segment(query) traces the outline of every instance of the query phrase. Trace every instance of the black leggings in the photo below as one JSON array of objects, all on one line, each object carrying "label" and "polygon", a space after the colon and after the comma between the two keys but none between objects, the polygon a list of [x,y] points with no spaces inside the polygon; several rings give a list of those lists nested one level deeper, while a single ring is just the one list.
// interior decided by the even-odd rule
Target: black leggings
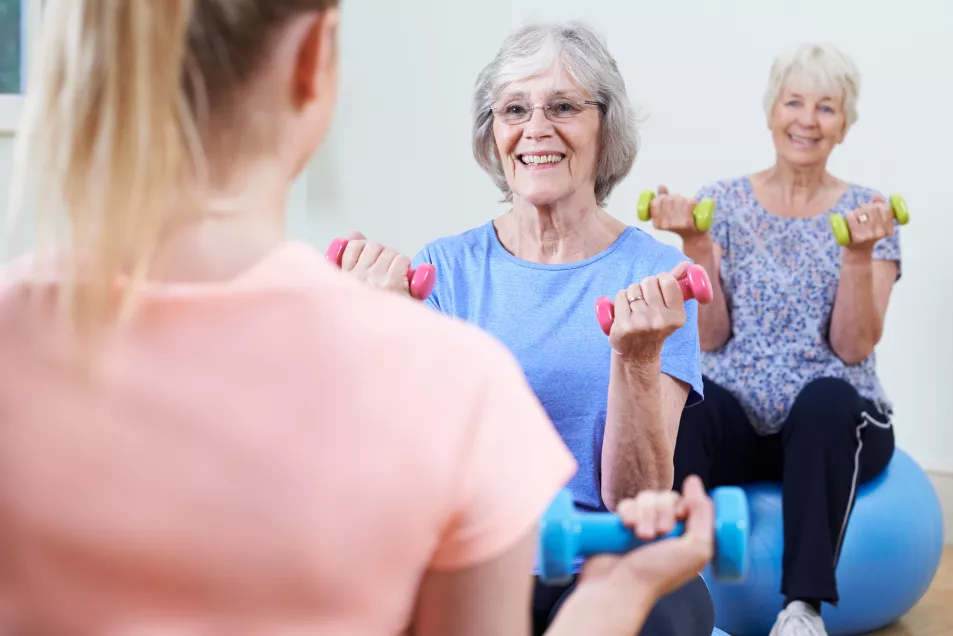
[{"label": "black leggings", "polygon": [[[686,585],[659,599],[647,618],[638,636],[711,636],[714,629],[714,606],[708,589],[702,577],[697,577]],[[562,604],[574,590],[574,585],[550,587],[539,583],[537,578],[533,601],[533,636],[542,636]]]},{"label": "black leggings", "polygon": [[754,431],[735,396],[704,377],[704,402],[683,411],[675,451],[675,485],[678,490],[687,475],[697,474],[708,488],[757,482],[781,482],[782,494],[784,547],[781,592],[789,600],[796,599],[837,604],[838,598],[835,574],[839,553],[858,486],[874,478],[884,470],[894,451],[894,434],[888,418],[872,402],[860,396],[848,382],[827,377],[810,382],[798,395],[780,432],[763,437]]}]

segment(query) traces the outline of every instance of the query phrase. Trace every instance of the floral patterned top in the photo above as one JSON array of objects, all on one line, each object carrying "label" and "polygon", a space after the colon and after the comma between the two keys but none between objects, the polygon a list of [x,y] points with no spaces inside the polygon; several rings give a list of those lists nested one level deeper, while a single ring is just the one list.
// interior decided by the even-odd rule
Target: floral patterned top
[{"label": "floral patterned top", "polygon": [[[841,250],[830,229],[830,214],[847,212],[869,202],[878,192],[852,183],[832,208],[813,218],[786,218],[771,214],[756,200],[748,176],[714,183],[699,190],[698,198],[715,197],[716,211],[710,235],[723,249],[720,273],[732,324],[730,339],[717,351],[701,353],[703,374],[735,395],[757,432],[764,435],[779,432],[798,393],[814,378],[833,377],[849,381],[861,395],[875,402],[884,414],[891,414],[892,407],[877,378],[874,353],[857,365],[847,365],[829,348],[828,333],[839,277]],[[900,249],[898,231],[874,245],[873,258],[897,261],[900,277]]]}]

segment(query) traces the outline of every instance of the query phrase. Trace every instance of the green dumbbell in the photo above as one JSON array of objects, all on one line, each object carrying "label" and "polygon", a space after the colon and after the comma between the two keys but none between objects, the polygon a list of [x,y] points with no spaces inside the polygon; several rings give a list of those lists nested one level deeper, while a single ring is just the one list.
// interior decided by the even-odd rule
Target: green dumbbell
[{"label": "green dumbbell", "polygon": [[[842,246],[850,245],[851,239],[850,232],[846,220],[843,215],[838,213],[831,215],[830,220],[831,228],[838,243]],[[889,199],[890,205],[895,218],[900,225],[906,225],[909,221],[909,214],[906,202],[902,196],[898,194],[892,194]]]},{"label": "green dumbbell", "polygon": [[[708,231],[712,225],[715,208],[714,199],[706,198],[697,203],[693,211],[696,228],[701,231]],[[642,221],[647,221],[651,218],[650,206],[656,195],[653,191],[647,190],[641,193],[638,204],[638,218]]]}]

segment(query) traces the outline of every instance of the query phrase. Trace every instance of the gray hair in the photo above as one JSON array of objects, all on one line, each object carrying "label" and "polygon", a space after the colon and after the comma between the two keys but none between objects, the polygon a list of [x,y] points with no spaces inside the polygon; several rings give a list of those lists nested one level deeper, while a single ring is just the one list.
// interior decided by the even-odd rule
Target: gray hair
[{"label": "gray hair", "polygon": [[769,117],[781,93],[792,81],[796,81],[809,90],[815,90],[840,94],[843,98],[846,129],[850,128],[858,119],[857,105],[860,88],[860,74],[854,63],[848,56],[832,45],[826,44],[807,43],[793,46],[781,52],[774,61],[771,68],[768,86],[764,98],[765,113]]},{"label": "gray hair", "polygon": [[491,177],[504,194],[504,201],[512,201],[512,193],[506,180],[502,165],[495,152],[492,107],[508,83],[535,76],[559,65],[603,105],[600,132],[600,152],[596,171],[595,194],[598,204],[602,205],[612,190],[629,172],[635,160],[639,143],[633,107],[628,100],[624,81],[602,38],[581,22],[529,24],[510,34],[504,41],[496,56],[478,75],[473,96],[473,151],[476,161]]}]

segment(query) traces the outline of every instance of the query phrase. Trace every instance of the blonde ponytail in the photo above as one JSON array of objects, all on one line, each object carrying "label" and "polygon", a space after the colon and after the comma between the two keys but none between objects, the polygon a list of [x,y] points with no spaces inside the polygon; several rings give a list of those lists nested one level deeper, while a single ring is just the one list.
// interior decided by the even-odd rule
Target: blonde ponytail
[{"label": "blonde ponytail", "polygon": [[266,55],[271,37],[290,17],[305,11],[323,11],[338,5],[338,0],[48,0],[45,7],[41,46],[28,83],[24,117],[17,144],[11,218],[16,218],[28,201],[35,210],[37,254],[52,248],[62,314],[80,335],[91,336],[102,327],[121,324],[134,311],[136,292],[145,280],[163,237],[190,212],[202,213],[197,200],[189,198],[209,177],[202,145],[212,137],[246,140],[248,122],[234,115],[243,109],[233,107],[237,88],[250,79]]},{"label": "blonde ponytail", "polygon": [[200,145],[182,80],[188,65],[188,30],[195,0],[49,0],[46,4],[41,48],[28,85],[24,116],[17,144],[11,213],[14,219],[29,201],[35,209],[37,254],[53,248],[61,293],[57,294],[65,315],[80,334],[89,335],[100,327],[120,322],[133,311],[135,292],[148,272],[151,259],[174,210],[182,206],[199,163]]}]

